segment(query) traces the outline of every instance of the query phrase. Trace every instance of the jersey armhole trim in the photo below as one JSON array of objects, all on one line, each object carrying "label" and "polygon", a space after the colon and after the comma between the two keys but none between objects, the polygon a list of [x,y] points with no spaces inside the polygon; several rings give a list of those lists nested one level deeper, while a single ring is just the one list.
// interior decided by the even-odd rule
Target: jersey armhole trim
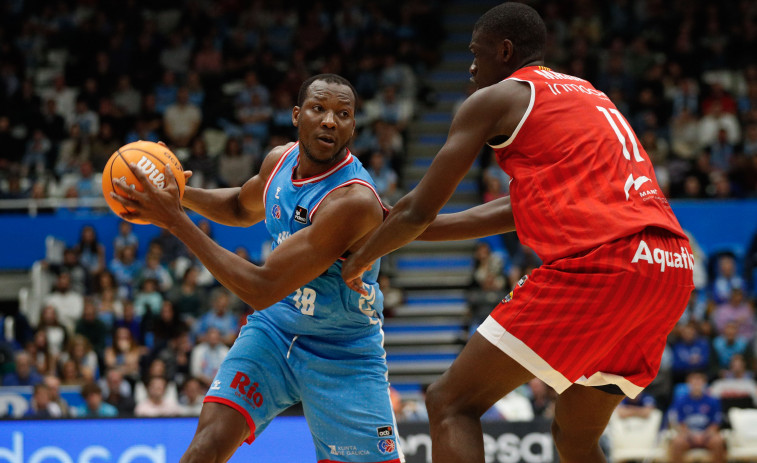
[{"label": "jersey armhole trim", "polygon": [[530,101],[528,107],[525,112],[515,129],[509,138],[504,142],[500,144],[496,145],[488,145],[494,149],[499,149],[504,148],[510,145],[515,139],[519,131],[524,124],[529,115],[533,108],[535,100],[535,87],[533,82],[516,78],[509,78],[505,80],[512,80],[529,84],[531,89]]},{"label": "jersey armhole trim", "polygon": [[310,212],[308,218],[311,223],[314,215],[318,209],[320,205],[326,198],[330,194],[334,191],[340,188],[350,185],[355,184],[359,184],[364,186],[368,188],[372,191],[380,205],[385,213],[388,211],[381,200],[380,197],[374,187],[369,183],[363,180],[359,179],[352,179],[348,181],[338,185],[327,192],[316,204]]},{"label": "jersey armhole trim", "polygon": [[278,172],[291,151],[299,145],[299,140],[291,147],[284,152],[281,156],[268,178],[265,185],[263,194],[263,198],[264,210],[267,206],[266,203],[267,193],[269,189],[270,184],[272,183],[273,179]]}]

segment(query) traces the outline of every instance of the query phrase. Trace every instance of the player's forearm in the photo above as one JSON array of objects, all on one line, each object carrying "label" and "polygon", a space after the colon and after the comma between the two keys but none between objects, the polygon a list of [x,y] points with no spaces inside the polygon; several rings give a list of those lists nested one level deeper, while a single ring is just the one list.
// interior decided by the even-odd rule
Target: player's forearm
[{"label": "player's forearm", "polygon": [[182,202],[182,206],[192,210],[215,222],[227,225],[236,226],[247,226],[251,225],[249,218],[245,216],[239,202],[239,198],[240,188],[203,189],[186,186]]},{"label": "player's forearm", "polygon": [[424,211],[419,211],[412,203],[411,194],[400,200],[392,209],[387,217],[368,240],[354,255],[355,261],[367,264],[416,239],[429,225],[436,217]]},{"label": "player's forearm", "polygon": [[282,297],[273,278],[269,278],[262,268],[255,265],[232,252],[220,246],[195,225],[186,215],[182,214],[179,220],[172,220],[169,231],[179,238],[193,253],[216,279],[221,284],[236,295],[246,303],[256,310],[261,310],[267,308]]},{"label": "player's forearm", "polygon": [[438,215],[435,219],[417,239],[424,241],[444,241],[473,239],[515,231],[515,223],[510,204],[510,198],[507,196],[472,208],[467,210],[455,213]]}]

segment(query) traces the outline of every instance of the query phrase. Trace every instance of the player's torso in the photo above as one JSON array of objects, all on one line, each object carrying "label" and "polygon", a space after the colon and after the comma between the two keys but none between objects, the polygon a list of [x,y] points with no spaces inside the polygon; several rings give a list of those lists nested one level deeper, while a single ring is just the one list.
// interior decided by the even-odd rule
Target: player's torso
[{"label": "player's torso", "polygon": [[520,238],[547,262],[577,253],[637,232],[648,226],[658,226],[684,236],[656,180],[652,163],[627,122],[607,96],[582,79],[554,72],[544,67],[534,66],[518,70],[509,79],[528,83],[531,87],[531,103],[513,135],[502,144],[493,146],[499,164],[511,178],[510,191],[515,219]]},{"label": "player's torso", "polygon": [[[383,296],[378,287],[377,279],[379,268],[378,260],[364,276],[369,296],[363,297],[346,286],[341,277],[342,258],[335,261],[322,275],[293,292],[276,305],[252,315],[265,317],[283,330],[299,335],[343,336],[363,336],[369,333],[378,333],[383,317]],[[282,156],[271,175],[264,191],[266,214],[266,227],[273,241],[274,249],[296,233],[311,225],[314,215],[327,195],[336,189],[355,182],[375,190],[370,177],[356,158],[349,154],[333,168],[321,175],[307,179],[293,180],[292,175],[298,161],[299,143]],[[303,262],[309,256],[302,256]]]}]

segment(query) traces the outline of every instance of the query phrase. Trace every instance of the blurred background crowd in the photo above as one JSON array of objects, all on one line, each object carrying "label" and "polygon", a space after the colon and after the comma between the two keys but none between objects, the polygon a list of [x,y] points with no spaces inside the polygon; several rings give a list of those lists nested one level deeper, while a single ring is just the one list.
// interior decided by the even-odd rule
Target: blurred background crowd
[{"label": "blurred background crowd", "polygon": [[[170,0],[109,2],[94,0],[0,0],[0,199],[101,198],[99,173],[112,153],[124,143],[139,140],[165,141],[193,174],[189,185],[208,188],[239,186],[254,174],[269,148],[296,139],[290,116],[301,82],[315,73],[332,72],[348,77],[358,90],[357,132],[349,147],[370,170],[384,199],[390,204],[401,194],[408,147],[408,128],[420,108],[433,108],[438,98],[425,79],[441,59],[443,1],[419,0],[373,2],[354,0],[299,2]],[[116,236],[97,236],[93,228],[84,227],[78,244],[39,264],[40,275],[47,287],[40,306],[26,313],[4,314],[0,333],[2,385],[34,385],[29,417],[198,414],[205,391],[250,308],[222,288],[183,244],[164,232],[151,242],[142,256],[130,225],[124,222]],[[757,4],[750,1],[531,1],[548,23],[548,67],[584,78],[609,95],[629,121],[655,165],[658,180],[670,198],[757,198]],[[676,331],[671,335],[659,377],[647,392],[664,411],[674,402],[675,391],[691,372],[704,372],[713,392],[735,404],[757,404],[754,287],[753,269],[757,258],[757,234],[746,254],[698,255],[697,289]],[[541,262],[512,235],[482,241],[474,251],[470,290],[471,328],[527,273]],[[492,419],[552,415],[554,392],[536,380],[486,414]],[[508,179],[484,148],[480,157],[480,202],[507,195]],[[60,385],[80,386],[87,405],[71,411],[59,396]],[[399,419],[424,419],[423,403],[396,398]],[[384,277],[388,316],[404,296]],[[1,212],[26,210],[26,203],[15,203]],[[105,255],[105,242],[113,243],[114,255]],[[210,223],[201,226],[212,236]]]}]

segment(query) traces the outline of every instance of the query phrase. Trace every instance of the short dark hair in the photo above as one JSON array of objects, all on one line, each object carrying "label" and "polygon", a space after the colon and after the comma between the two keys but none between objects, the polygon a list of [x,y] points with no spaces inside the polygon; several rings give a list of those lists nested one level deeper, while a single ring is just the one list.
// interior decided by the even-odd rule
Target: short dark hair
[{"label": "short dark hair", "polygon": [[345,78],[336,74],[326,73],[328,74],[319,74],[311,77],[304,81],[299,90],[297,102],[297,106],[302,106],[307,95],[307,92],[312,83],[316,81],[323,81],[327,83],[335,83],[348,86],[351,89],[356,105],[358,98],[357,92],[353,85]]},{"label": "short dark hair", "polygon": [[94,382],[90,382],[86,384],[81,387],[81,393],[82,397],[86,398],[93,394],[102,394],[102,390],[98,384]]},{"label": "short dark hair", "polygon": [[474,26],[474,31],[478,30],[491,35],[498,40],[508,39],[513,43],[517,56],[521,59],[543,59],[546,45],[546,25],[536,10],[525,4],[513,2],[507,2],[492,8],[479,18]]}]

